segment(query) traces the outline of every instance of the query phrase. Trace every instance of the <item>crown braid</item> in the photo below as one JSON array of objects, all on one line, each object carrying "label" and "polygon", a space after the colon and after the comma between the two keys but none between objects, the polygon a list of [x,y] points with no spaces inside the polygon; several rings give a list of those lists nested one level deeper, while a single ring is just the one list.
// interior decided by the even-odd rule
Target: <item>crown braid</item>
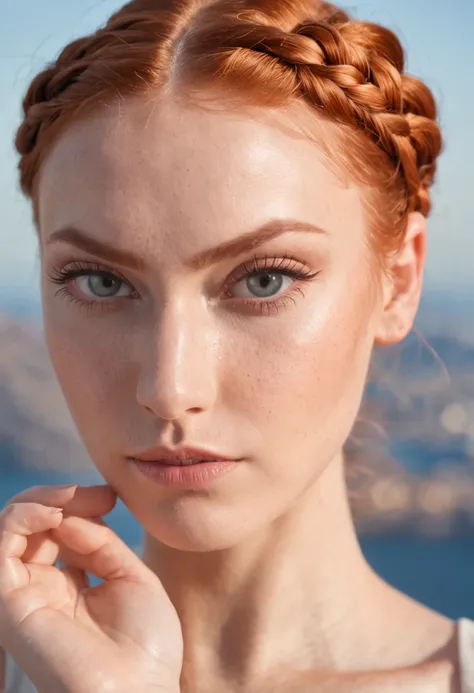
[{"label": "crown braid", "polygon": [[287,68],[285,85],[289,96],[300,96],[325,118],[366,133],[387,155],[404,177],[408,193],[407,211],[420,211],[427,216],[431,210],[429,188],[434,180],[437,158],[442,148],[441,134],[436,121],[437,111],[432,92],[420,80],[404,73],[404,53],[398,39],[390,30],[374,24],[349,20],[344,13],[334,13],[324,22],[304,21],[288,32],[276,26],[244,20],[244,15],[229,17],[211,30],[203,26],[200,32],[193,33],[190,42],[202,45],[205,31],[207,40],[215,52],[240,51],[265,54]]},{"label": "crown braid", "polygon": [[[71,110],[77,111],[82,99],[88,100],[94,95],[106,90],[109,85],[115,81],[116,92],[122,85],[129,92],[131,86],[125,76],[114,68],[121,63],[128,66],[126,47],[135,41],[142,45],[144,34],[149,33],[148,45],[157,39],[153,32],[160,27],[156,17],[140,14],[128,16],[127,21],[110,21],[107,25],[90,36],[77,39],[66,46],[57,59],[33,79],[23,100],[22,107],[24,119],[16,134],[15,145],[19,154],[23,157],[33,154],[40,132]],[[150,77],[149,73],[153,72],[149,59],[149,50],[143,50],[141,55],[135,51],[135,79]],[[31,193],[31,182],[26,176],[21,185],[27,194]]]},{"label": "crown braid", "polygon": [[[251,80],[256,79],[258,98],[265,103],[267,93],[274,95],[278,90],[280,103],[296,98],[303,99],[324,118],[363,133],[385,153],[393,166],[394,176],[402,176],[407,193],[404,211],[430,212],[430,187],[434,181],[437,158],[443,145],[437,121],[436,105],[430,90],[419,80],[404,73],[404,54],[397,37],[389,30],[373,23],[355,21],[331,4],[314,0],[144,0],[134,0],[116,13],[105,26],[90,36],[74,41],[63,50],[59,57],[33,80],[23,102],[24,120],[17,133],[16,146],[21,158],[19,166],[22,189],[30,197],[43,152],[40,140],[53,124],[95,102],[104,94],[142,93],[166,83],[174,69],[182,81],[197,90],[203,85],[234,80],[233,70],[245,75],[240,91],[252,91]],[[269,88],[272,73],[276,87]]]}]

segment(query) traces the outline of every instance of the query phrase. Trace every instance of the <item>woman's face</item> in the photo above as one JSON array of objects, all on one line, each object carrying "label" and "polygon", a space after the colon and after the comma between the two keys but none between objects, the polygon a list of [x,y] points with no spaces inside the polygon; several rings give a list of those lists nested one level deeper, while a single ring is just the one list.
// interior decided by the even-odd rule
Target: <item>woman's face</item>
[{"label": "woman's face", "polygon": [[[315,144],[291,131],[289,114],[260,111],[259,118],[187,107],[170,101],[150,103],[134,99],[74,125],[63,134],[46,160],[39,185],[40,233],[45,334],[53,364],[73,416],[93,462],[148,532],[170,546],[199,551],[232,546],[285,513],[301,494],[311,488],[339,452],[352,427],[359,406],[377,325],[382,311],[380,292],[376,290],[360,190],[342,183],[328,167]],[[129,458],[155,445],[200,447],[239,460],[231,472],[203,488],[182,490],[156,484],[139,473]]]}]

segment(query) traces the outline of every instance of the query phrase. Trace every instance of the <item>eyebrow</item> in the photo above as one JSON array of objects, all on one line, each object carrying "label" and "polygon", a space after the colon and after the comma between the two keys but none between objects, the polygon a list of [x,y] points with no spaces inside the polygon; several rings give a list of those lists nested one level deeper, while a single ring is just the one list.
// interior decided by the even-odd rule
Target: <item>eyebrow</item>
[{"label": "eyebrow", "polygon": [[[213,248],[204,251],[186,260],[183,264],[190,269],[201,270],[230,258],[233,258],[254,249],[279,236],[290,232],[328,235],[327,231],[314,224],[293,219],[278,219],[268,221],[254,231],[246,233],[238,237]],[[138,271],[143,271],[146,267],[146,262],[142,257],[132,252],[121,249],[92,237],[72,226],[67,226],[52,233],[47,241],[47,245],[59,242],[67,243],[90,254],[116,264]]]}]

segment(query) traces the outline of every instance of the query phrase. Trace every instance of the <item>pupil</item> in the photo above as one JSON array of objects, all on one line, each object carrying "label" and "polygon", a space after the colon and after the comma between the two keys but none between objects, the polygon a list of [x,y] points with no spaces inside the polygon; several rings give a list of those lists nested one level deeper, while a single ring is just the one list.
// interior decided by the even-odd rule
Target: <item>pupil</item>
[{"label": "pupil", "polygon": [[261,298],[267,298],[275,294],[282,288],[283,282],[283,276],[279,273],[264,272],[251,276],[247,281],[249,288],[254,295]]},{"label": "pupil", "polygon": [[114,294],[118,291],[120,284],[113,276],[105,275],[98,275],[91,275],[89,278],[89,285],[92,292],[99,296],[109,296]]}]

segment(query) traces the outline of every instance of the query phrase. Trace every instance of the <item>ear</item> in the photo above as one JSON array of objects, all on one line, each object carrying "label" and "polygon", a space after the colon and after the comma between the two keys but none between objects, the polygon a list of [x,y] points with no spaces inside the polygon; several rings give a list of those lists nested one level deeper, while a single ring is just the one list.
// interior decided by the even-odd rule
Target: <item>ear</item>
[{"label": "ear", "polygon": [[419,304],[422,286],[426,252],[426,219],[418,212],[409,214],[407,229],[402,247],[390,260],[387,273],[388,277],[384,287],[384,305],[375,334],[375,344],[388,346],[396,343],[404,339],[412,328]]}]

